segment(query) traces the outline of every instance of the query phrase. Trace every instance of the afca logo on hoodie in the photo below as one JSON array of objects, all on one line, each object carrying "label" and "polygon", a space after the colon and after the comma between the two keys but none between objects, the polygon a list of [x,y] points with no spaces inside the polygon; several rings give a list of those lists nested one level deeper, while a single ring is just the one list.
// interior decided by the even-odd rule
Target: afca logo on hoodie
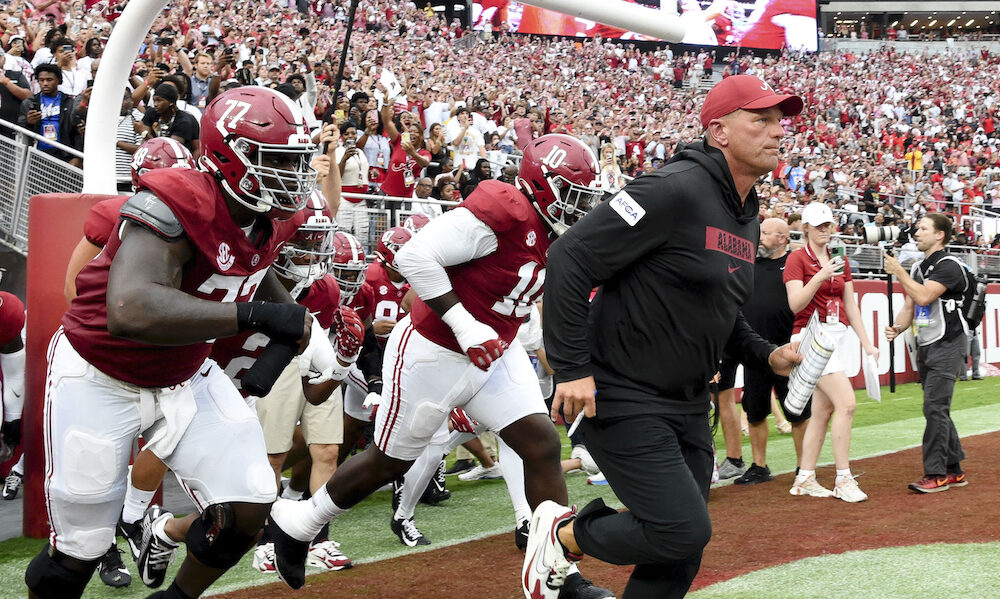
[{"label": "afca logo on hoodie", "polygon": [[612,209],[619,214],[626,223],[634,227],[638,222],[647,213],[627,192],[623,190],[610,200],[609,203]]}]

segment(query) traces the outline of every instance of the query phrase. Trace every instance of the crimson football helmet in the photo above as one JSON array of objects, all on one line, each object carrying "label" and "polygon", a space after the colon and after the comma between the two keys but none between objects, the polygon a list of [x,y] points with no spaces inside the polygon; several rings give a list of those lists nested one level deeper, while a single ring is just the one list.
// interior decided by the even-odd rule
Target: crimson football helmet
[{"label": "crimson football helmet", "polygon": [[398,270],[395,264],[395,258],[396,254],[403,245],[410,240],[412,235],[410,231],[402,227],[392,227],[384,232],[378,241],[376,254],[377,258],[385,265],[395,270]]},{"label": "crimson football helmet", "polygon": [[293,299],[299,292],[324,276],[330,271],[334,250],[334,238],[337,228],[325,199],[317,193],[312,193],[305,208],[294,217],[301,223],[295,234],[283,245],[280,257],[272,265],[278,275],[297,282],[292,294]]},{"label": "crimson football helmet", "polygon": [[214,175],[224,189],[243,205],[255,212],[284,220],[289,218],[306,204],[316,183],[316,172],[309,164],[315,148],[300,108],[286,96],[271,89],[257,86],[245,86],[223,92],[207,106],[201,121],[201,163],[206,170]]},{"label": "crimson football helmet", "polygon": [[597,158],[591,149],[578,139],[565,134],[546,134],[532,141],[524,148],[515,185],[531,199],[542,218],[556,235],[561,235],[575,222],[598,203],[603,194],[599,180],[599,168]]},{"label": "crimson football helmet", "polygon": [[343,232],[335,232],[333,245],[334,253],[331,263],[332,273],[339,286],[341,293],[341,303],[345,304],[353,298],[361,288],[364,283],[367,266],[365,252],[360,242],[353,235]]},{"label": "crimson football helmet", "polygon": [[141,175],[150,170],[162,168],[176,168],[193,169],[197,168],[194,158],[188,149],[178,141],[167,137],[156,137],[143,142],[133,155],[131,163],[131,176],[133,188],[138,189],[138,180]]},{"label": "crimson football helmet", "polygon": [[430,218],[423,214],[411,214],[402,223],[401,227],[405,229],[414,235],[428,223],[430,222]]}]

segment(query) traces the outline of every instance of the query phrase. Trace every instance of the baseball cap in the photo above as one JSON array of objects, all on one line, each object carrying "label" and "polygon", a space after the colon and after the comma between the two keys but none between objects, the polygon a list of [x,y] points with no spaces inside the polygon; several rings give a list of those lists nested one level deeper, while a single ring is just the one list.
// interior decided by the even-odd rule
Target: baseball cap
[{"label": "baseball cap", "polygon": [[825,203],[817,202],[812,202],[803,209],[802,216],[802,221],[812,226],[819,226],[826,223],[830,223],[834,222],[832,211]]},{"label": "baseball cap", "polygon": [[778,94],[762,79],[753,75],[734,75],[725,78],[715,85],[706,96],[701,112],[701,123],[706,130],[710,121],[729,114],[739,109],[755,110],[779,106],[786,117],[800,113],[804,104],[801,98],[793,94]]}]

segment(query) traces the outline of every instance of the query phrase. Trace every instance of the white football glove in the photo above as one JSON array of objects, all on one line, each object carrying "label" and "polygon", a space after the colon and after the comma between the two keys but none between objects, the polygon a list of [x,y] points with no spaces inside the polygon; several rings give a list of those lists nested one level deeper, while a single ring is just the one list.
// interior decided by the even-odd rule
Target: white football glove
[{"label": "white football glove", "polygon": [[378,406],[380,403],[381,395],[374,392],[370,392],[365,398],[362,405],[363,409],[367,409],[373,406]]},{"label": "white football glove", "polygon": [[476,320],[464,307],[461,303],[457,303],[442,316],[442,320],[451,328],[462,350],[479,369],[488,370],[492,362],[500,358],[507,347],[507,343],[501,339],[496,331],[490,326]]},{"label": "white football glove", "polygon": [[304,377],[309,376],[308,383],[317,384],[331,380],[343,380],[346,376],[350,366],[341,365],[326,333],[314,317],[310,341],[303,353],[298,356],[298,366],[300,375]]}]

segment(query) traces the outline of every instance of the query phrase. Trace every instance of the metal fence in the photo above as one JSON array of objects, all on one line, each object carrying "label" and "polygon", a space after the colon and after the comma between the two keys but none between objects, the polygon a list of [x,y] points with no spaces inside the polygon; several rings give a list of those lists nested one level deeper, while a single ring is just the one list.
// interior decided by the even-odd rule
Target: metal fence
[{"label": "metal fence", "polygon": [[[27,255],[28,219],[30,198],[35,195],[47,193],[80,193],[83,187],[83,171],[34,147],[32,139],[39,136],[8,122],[0,121],[4,125],[19,132],[19,140],[0,135],[0,191],[0,243],[9,246],[22,255]],[[80,154],[71,148],[62,148],[78,156]]]}]

